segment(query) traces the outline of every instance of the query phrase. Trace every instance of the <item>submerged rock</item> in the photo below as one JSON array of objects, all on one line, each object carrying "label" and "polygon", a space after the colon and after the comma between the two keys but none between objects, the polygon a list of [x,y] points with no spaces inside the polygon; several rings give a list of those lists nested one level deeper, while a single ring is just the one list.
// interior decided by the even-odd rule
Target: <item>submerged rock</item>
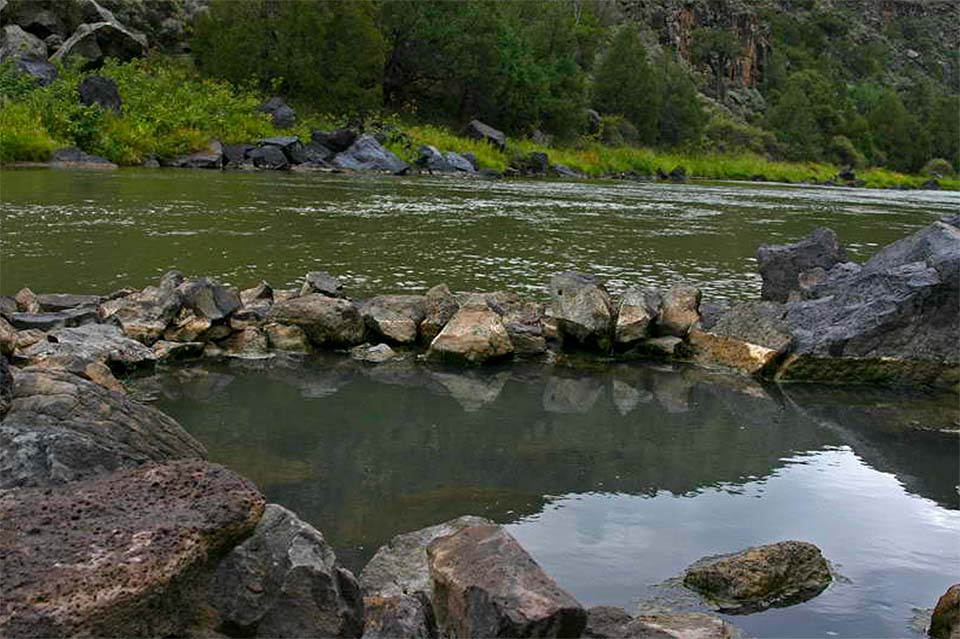
[{"label": "submerged rock", "polygon": [[204,447],[188,434],[171,418],[156,410],[64,370],[27,368],[14,371],[14,385],[10,409],[0,426],[0,488],[59,484],[153,461],[205,457]]},{"label": "submerged rock", "polygon": [[364,568],[359,579],[366,609],[366,624],[363,637],[434,637],[438,636],[432,601],[433,588],[431,583],[426,549],[428,544],[435,539],[452,534],[468,526],[492,524],[489,520],[474,516],[464,516],[447,522],[416,531],[395,536],[387,545],[381,547]]},{"label": "submerged rock", "polygon": [[217,628],[232,635],[240,634],[247,637],[360,637],[363,631],[363,605],[358,584],[352,574],[340,565],[333,551],[320,532],[300,519],[292,512],[276,504],[268,504],[251,536],[230,551],[219,564],[209,581],[209,601],[218,616]]},{"label": "submerged rock", "polygon": [[845,260],[845,253],[835,233],[827,228],[817,228],[805,239],[793,244],[775,245],[761,245],[757,251],[757,258],[762,281],[761,299],[786,303],[791,292],[799,291],[799,277],[803,273],[817,267],[828,270],[836,264]]},{"label": "submerged rock", "polygon": [[558,586],[502,527],[494,525],[475,525],[430,542],[427,548],[428,563],[434,586],[434,604],[439,626],[448,635],[460,637],[579,637],[586,626],[587,614],[574,598]]},{"label": "submerged rock", "polygon": [[595,276],[574,272],[566,272],[552,276],[549,285],[551,302],[547,309],[547,315],[557,320],[559,333],[564,340],[583,345],[593,345],[604,351],[608,350],[612,344],[614,317],[614,309],[609,295],[600,281]]},{"label": "submerged rock", "polygon": [[373,364],[378,364],[388,361],[397,357],[397,353],[387,344],[382,343],[376,345],[362,344],[351,349],[351,357],[358,361]]},{"label": "submerged rock", "polygon": [[4,636],[183,636],[197,615],[211,561],[251,531],[263,512],[263,498],[252,484],[220,466],[200,461],[182,461],[127,470],[50,489],[22,489],[0,492],[0,553],[3,557],[4,595],[0,602],[0,633]]},{"label": "submerged rock", "polygon": [[722,611],[733,614],[742,614],[760,611],[772,607],[783,607],[806,601],[820,594],[833,580],[829,566],[816,546],[807,542],[785,541],[769,545],[749,548],[736,554],[701,560],[686,570],[683,579],[684,585],[703,594]]}]

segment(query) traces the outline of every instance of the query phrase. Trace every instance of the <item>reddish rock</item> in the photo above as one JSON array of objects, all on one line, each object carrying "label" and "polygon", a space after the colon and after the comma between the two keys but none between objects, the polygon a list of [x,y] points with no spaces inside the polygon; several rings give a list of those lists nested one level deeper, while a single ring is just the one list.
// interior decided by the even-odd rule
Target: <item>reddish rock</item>
[{"label": "reddish rock", "polygon": [[504,528],[494,525],[480,525],[465,528],[455,534],[434,540],[427,547],[430,574],[434,582],[434,605],[439,625],[448,635],[460,637],[580,637],[586,625],[587,613],[574,598],[559,587]]},{"label": "reddish rock", "polygon": [[214,559],[250,532],[262,515],[265,501],[252,484],[220,466],[200,461],[180,461],[123,471],[55,488],[16,489],[0,493],[0,555],[3,559],[4,596],[0,600],[0,635],[7,637],[74,636],[166,636],[182,634],[193,621]]},{"label": "reddish rock", "polygon": [[940,597],[932,615],[929,631],[929,636],[939,639],[960,639],[960,584],[954,584]]}]

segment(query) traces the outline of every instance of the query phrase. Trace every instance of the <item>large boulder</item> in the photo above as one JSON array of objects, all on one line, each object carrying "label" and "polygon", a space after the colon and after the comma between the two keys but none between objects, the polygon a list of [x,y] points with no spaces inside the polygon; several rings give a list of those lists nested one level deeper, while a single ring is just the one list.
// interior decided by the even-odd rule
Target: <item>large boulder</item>
[{"label": "large boulder", "polygon": [[52,166],[60,168],[91,168],[116,169],[117,165],[103,157],[87,153],[76,147],[66,147],[57,150],[53,153],[52,160]]},{"label": "large boulder", "polygon": [[800,289],[800,275],[815,268],[828,270],[845,259],[845,253],[835,233],[827,228],[817,228],[806,238],[797,243],[780,245],[761,245],[757,251],[757,260],[763,282],[761,290],[761,299],[782,302],[787,301],[791,293]]},{"label": "large boulder", "polygon": [[251,532],[264,509],[263,498],[252,484],[220,466],[200,461],[182,461],[131,469],[51,489],[47,488],[22,489],[0,492],[0,553],[3,557],[4,595],[0,600],[0,634],[6,637],[79,636],[183,636],[202,614],[199,605],[214,559]]},{"label": "large boulder", "polygon": [[439,284],[428,290],[425,296],[425,304],[424,308],[425,316],[420,325],[421,338],[428,343],[433,340],[456,313],[459,309],[460,303],[456,295],[444,284]]},{"label": "large boulder", "polygon": [[477,525],[464,528],[454,534],[436,539],[428,544],[427,551],[430,574],[434,584],[434,603],[439,627],[448,635],[459,637],[580,637],[586,625],[587,613],[574,598],[558,586],[502,527],[494,525]]},{"label": "large boulder", "polygon": [[145,55],[148,41],[144,35],[125,26],[112,17],[101,21],[81,24],[73,34],[65,41],[51,58],[52,62],[66,62],[73,59],[80,59],[84,66],[89,68],[101,66],[107,58],[114,58],[124,62]]},{"label": "large boulder", "polygon": [[58,294],[41,294],[36,296],[37,302],[42,311],[59,311],[71,309],[82,306],[97,306],[103,299],[97,295]]},{"label": "large boulder", "polygon": [[784,318],[786,310],[785,305],[775,302],[757,300],[739,303],[724,311],[708,332],[695,327],[687,336],[695,360],[708,365],[718,365],[739,370],[751,374],[764,374],[771,371],[792,346],[793,338]]},{"label": "large boulder", "polygon": [[468,123],[465,132],[467,136],[474,139],[486,141],[501,150],[505,149],[506,143],[506,137],[504,133],[478,120],[475,119]]},{"label": "large boulder", "polygon": [[87,106],[97,106],[105,110],[109,110],[119,115],[122,110],[122,102],[116,82],[111,78],[95,75],[90,75],[81,80],[77,87],[80,103]]},{"label": "large boulder", "polygon": [[434,637],[438,636],[432,601],[433,592],[426,552],[427,545],[435,539],[450,535],[468,526],[492,524],[488,519],[472,516],[464,516],[447,522],[416,531],[395,536],[388,544],[380,548],[364,568],[359,579],[366,610],[366,625],[363,637]]},{"label": "large boulder", "polygon": [[390,341],[403,344],[416,342],[418,335],[418,327],[425,317],[425,297],[418,295],[382,295],[371,298],[361,305],[361,310],[367,329],[373,334]]},{"label": "large boulder", "polygon": [[271,145],[256,148],[248,152],[246,156],[253,164],[255,167],[270,170],[281,170],[289,168],[289,161],[281,148]]},{"label": "large boulder", "polygon": [[661,639],[734,639],[740,636],[736,628],[718,617],[700,613],[683,612],[633,616],[621,608],[609,606],[597,606],[588,610],[588,622],[583,637],[594,639],[631,639],[638,638]]},{"label": "large boulder", "polygon": [[290,164],[301,164],[308,160],[303,143],[295,136],[276,136],[265,138],[259,141],[260,146],[274,146],[280,149],[284,154]]},{"label": "large boulder", "polygon": [[407,164],[391,152],[383,147],[372,135],[365,134],[360,136],[345,150],[337,154],[332,160],[332,164],[338,168],[357,171],[381,171],[396,174],[405,172],[408,168]]},{"label": "large boulder", "polygon": [[605,351],[611,347],[614,327],[614,308],[608,292],[598,278],[586,274],[574,272],[565,272],[553,276],[548,284],[551,302],[547,309],[547,315],[556,319],[560,335],[565,342],[570,341],[583,345],[591,345]]},{"label": "large boulder", "polygon": [[105,302],[100,306],[99,313],[103,319],[118,322],[126,336],[149,345],[158,340],[181,309],[182,300],[180,294],[175,287],[169,286],[152,287],[151,286],[133,294]]},{"label": "large boulder", "polygon": [[159,411],[64,370],[33,368],[15,370],[12,400],[9,411],[0,426],[0,488],[59,484],[149,462],[188,458],[204,458],[204,447],[188,434],[172,419]]},{"label": "large boulder", "polygon": [[197,315],[215,321],[227,318],[242,307],[242,303],[238,293],[233,290],[225,288],[207,277],[194,280],[189,280],[180,284],[177,289],[180,294],[183,307],[191,310]]},{"label": "large boulder", "polygon": [[10,313],[9,320],[11,325],[20,330],[29,330],[34,329],[46,331],[56,328],[80,326],[96,322],[98,318],[98,310],[94,307],[79,307],[77,308],[54,312],[38,312],[34,313],[26,312]]},{"label": "large boulder", "polygon": [[358,133],[354,130],[349,128],[342,128],[327,132],[316,130],[311,132],[311,141],[320,145],[330,150],[335,153],[339,153],[345,151],[355,142],[358,137]]},{"label": "large boulder", "polygon": [[674,336],[683,338],[700,320],[699,306],[701,299],[701,292],[697,287],[685,282],[680,282],[672,286],[664,293],[657,323],[658,332],[662,335]]},{"label": "large boulder", "polygon": [[960,584],[954,584],[940,597],[932,614],[928,634],[935,639],[957,639],[960,635]]},{"label": "large boulder", "polygon": [[614,335],[614,340],[618,346],[628,346],[651,336],[654,326],[660,310],[661,298],[658,292],[633,288],[628,288],[621,297],[618,309]]},{"label": "large boulder", "polygon": [[276,504],[268,504],[252,535],[230,551],[220,563],[209,581],[209,601],[218,616],[218,629],[247,637],[360,637],[363,632],[363,605],[358,584],[352,574],[340,565],[333,551],[321,533],[286,509]]},{"label": "large boulder", "polygon": [[23,30],[19,25],[9,24],[0,29],[0,61],[11,59],[16,60],[26,57],[46,59],[47,54],[47,47],[41,39]]},{"label": "large boulder", "polygon": [[44,57],[35,55],[26,55],[17,59],[16,66],[23,73],[31,77],[40,86],[48,86],[56,80],[59,74],[57,68]]},{"label": "large boulder", "polygon": [[513,346],[500,314],[489,308],[485,300],[479,298],[469,300],[461,307],[430,344],[427,356],[437,360],[477,364],[504,358],[513,354]]},{"label": "large boulder", "polygon": [[296,124],[297,119],[295,111],[287,104],[282,97],[275,96],[264,102],[258,109],[259,111],[270,115],[273,125],[279,129],[293,128]]},{"label": "large boulder", "polygon": [[202,169],[219,169],[223,167],[225,159],[223,145],[217,140],[211,140],[206,147],[197,151],[196,152],[172,158],[162,158],[162,165],[177,168]]},{"label": "large boulder", "polygon": [[153,367],[156,358],[152,350],[139,342],[124,336],[119,327],[105,324],[90,324],[79,327],[60,328],[49,331],[46,339],[20,351],[19,356],[32,363],[47,359],[74,358],[89,362],[99,362],[105,364],[115,371],[122,372]]},{"label": "large boulder", "polygon": [[315,292],[303,296],[275,303],[268,314],[268,320],[276,323],[297,326],[303,330],[314,345],[321,346],[352,346],[363,342],[365,332],[363,319],[358,306],[349,300],[329,297]]},{"label": "large boulder", "polygon": [[735,554],[704,559],[688,568],[683,577],[684,585],[702,594],[721,611],[738,614],[756,612],[772,607],[783,607],[806,601],[820,594],[833,580],[829,566],[816,545],[798,541],[785,541],[768,545],[750,548]]}]

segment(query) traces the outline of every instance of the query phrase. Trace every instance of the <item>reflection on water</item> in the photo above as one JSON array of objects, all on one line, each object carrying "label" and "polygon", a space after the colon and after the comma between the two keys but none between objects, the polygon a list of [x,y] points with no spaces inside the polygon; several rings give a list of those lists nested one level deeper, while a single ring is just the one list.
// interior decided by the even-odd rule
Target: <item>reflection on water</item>
[{"label": "reflection on water", "polygon": [[606,276],[615,291],[627,284],[664,285],[682,276],[702,285],[708,298],[742,298],[756,295],[760,288],[753,257],[759,243],[796,240],[820,224],[834,227],[857,260],[958,207],[960,194],[944,192],[910,192],[747,184],[682,185],[604,182],[494,181],[386,177],[129,169],[115,172],[72,172],[41,170],[6,170],[0,173],[4,240],[0,293],[11,294],[26,284],[38,292],[60,291],[102,293],[124,286],[144,286],[174,266],[189,274],[210,274],[240,287],[265,278],[275,286],[292,285],[307,271],[325,269],[343,276],[352,295],[423,289],[443,281],[456,290],[490,290],[507,287],[539,294],[550,274],[571,268]]},{"label": "reflection on water", "polygon": [[326,534],[343,561],[355,571],[391,536],[470,512],[502,521],[560,583],[586,604],[634,605],[657,594],[651,589],[700,557],[794,537],[818,544],[846,578],[809,603],[732,620],[757,636],[903,636],[914,607],[929,607],[954,579],[960,565],[957,434],[943,431],[957,426],[957,396],[895,391],[835,390],[807,386],[765,387],[750,380],[692,369],[620,365],[597,371],[520,364],[489,370],[456,371],[403,361],[370,368],[334,355],[313,358],[177,369],[139,382],[138,388],[207,445],[211,457],[254,479],[271,499],[292,508]]}]

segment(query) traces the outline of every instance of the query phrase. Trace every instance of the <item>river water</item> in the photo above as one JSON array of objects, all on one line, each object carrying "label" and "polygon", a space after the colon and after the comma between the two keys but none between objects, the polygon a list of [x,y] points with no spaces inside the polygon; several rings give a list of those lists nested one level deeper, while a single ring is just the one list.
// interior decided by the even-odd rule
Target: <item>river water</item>
[{"label": "river water", "polygon": [[[956,395],[884,389],[769,385],[689,367],[618,364],[598,369],[520,364],[469,371],[430,367],[408,360],[370,368],[333,355],[177,367],[133,383],[133,391],[173,416],[208,447],[210,457],[255,480],[269,499],[289,507],[324,533],[345,565],[357,571],[389,537],[470,512],[503,522],[550,574],[584,604],[638,607],[692,605],[661,584],[701,557],[787,539],[816,542],[839,576],[823,594],[805,604],[729,619],[753,637],[900,637],[915,634],[910,620],[960,576],[958,407]],[[126,170],[109,173],[3,171],[0,176],[3,211],[0,290],[104,292],[127,285],[144,286],[170,267],[243,285],[262,277],[277,286],[292,285],[308,270],[325,269],[344,276],[352,295],[404,291],[444,282],[456,289],[510,288],[536,296],[551,272],[573,267],[607,276],[615,290],[625,284],[662,285],[684,276],[703,286],[707,299],[755,297],[759,287],[752,256],[758,243],[796,239],[818,224],[835,228],[855,259],[959,207],[956,194],[728,184],[692,185],[531,182]]]}]

